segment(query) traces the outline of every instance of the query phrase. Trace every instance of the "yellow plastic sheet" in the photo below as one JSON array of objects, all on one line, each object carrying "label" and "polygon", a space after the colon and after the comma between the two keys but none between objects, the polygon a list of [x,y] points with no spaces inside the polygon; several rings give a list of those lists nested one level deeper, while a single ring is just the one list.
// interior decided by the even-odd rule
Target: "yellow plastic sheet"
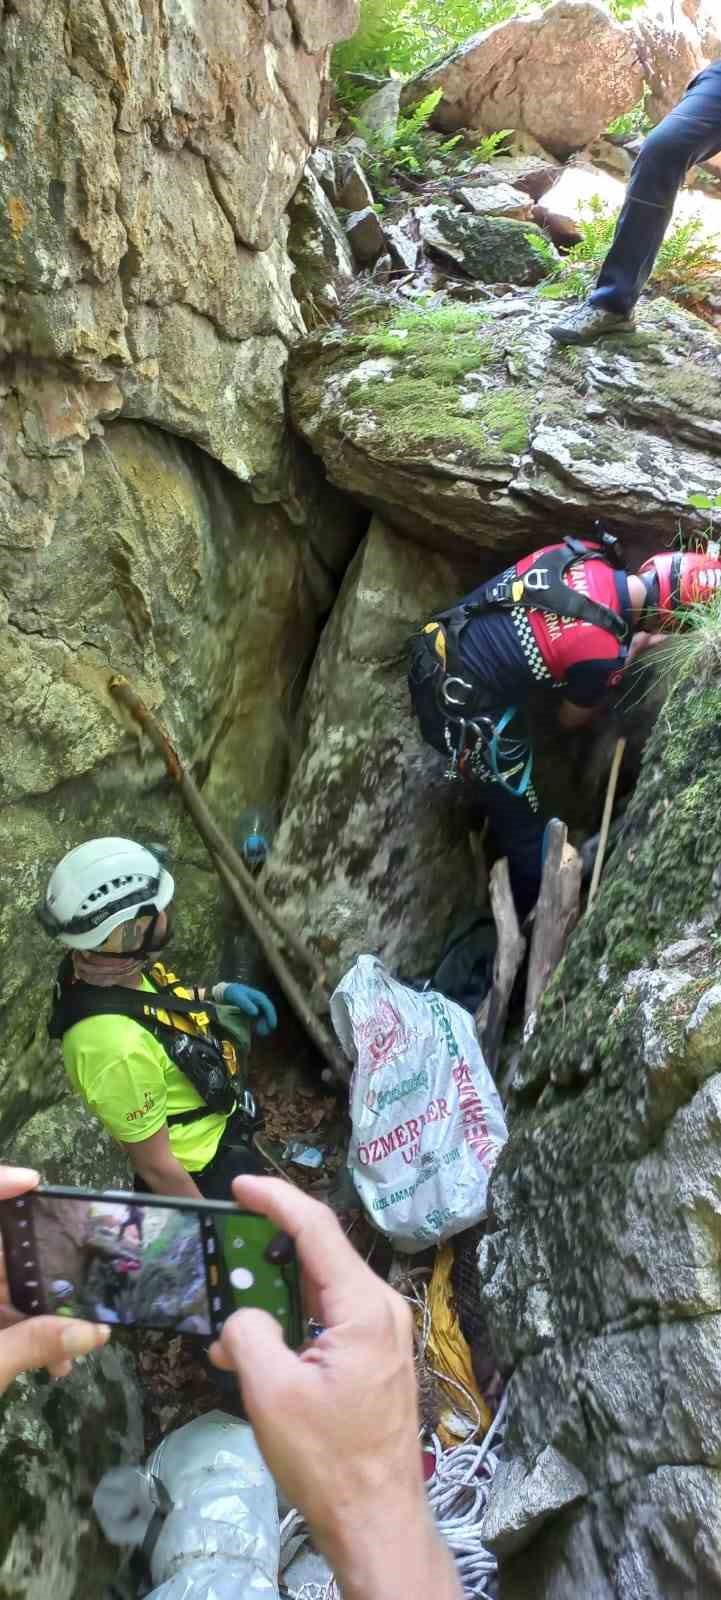
[{"label": "yellow plastic sheet", "polygon": [[[428,1307],[430,1315],[430,1331],[425,1353],[426,1359],[439,1377],[445,1403],[438,1429],[438,1435],[444,1447],[455,1445],[467,1438],[475,1429],[480,1414],[481,1422],[477,1437],[482,1438],[492,1422],[492,1413],[479,1392],[473,1371],[470,1348],[463,1334],[455,1311],[451,1278],[454,1257],[452,1243],[447,1243],[439,1250],[428,1291]],[[444,1378],[451,1379],[471,1396],[478,1412],[453,1383],[443,1383]]]}]

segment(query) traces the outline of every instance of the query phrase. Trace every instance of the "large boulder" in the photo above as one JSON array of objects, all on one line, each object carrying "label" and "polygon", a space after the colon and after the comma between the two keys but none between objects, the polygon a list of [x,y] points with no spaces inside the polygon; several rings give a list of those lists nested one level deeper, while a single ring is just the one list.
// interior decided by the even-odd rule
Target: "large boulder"
[{"label": "large boulder", "polygon": [[322,640],[305,697],[300,736],[303,749],[291,780],[288,801],[274,845],[265,884],[266,890],[319,953],[332,982],[338,979],[361,950],[377,952],[390,967],[408,977],[433,972],[453,908],[466,905],[473,869],[452,786],[444,782],[442,761],[424,746],[411,711],[406,681],[405,643],[423,618],[458,594],[458,576],[449,563],[400,538],[376,519],[355,559]]},{"label": "large boulder", "polygon": [[483,1298],[500,1361],[512,1372],[504,1459],[494,1483],[483,1534],[501,1555],[503,1600],[524,1600],[532,1592],[550,1600],[611,1600],[620,1595],[666,1600],[721,1596],[721,1557],[718,1542],[720,1435],[716,1397],[721,1383],[718,1156],[721,1109],[721,969],[719,961],[721,858],[717,824],[721,753],[717,690],[719,623],[713,616],[665,663],[669,681],[676,683],[649,744],[623,841],[610,858],[598,902],[573,935],[564,963],[549,985],[514,1081],[509,1139],[493,1176],[487,1238],[480,1251]]},{"label": "large boulder", "polygon": [[721,57],[721,20],[716,0],[666,0],[650,0],[633,20],[633,28],[646,82],[650,91],[646,105],[647,113],[656,124],[678,103],[691,79],[712,61]]},{"label": "large boulder", "polygon": [[[111,672],[124,672],[168,723],[187,758],[206,779],[204,792],[220,819],[232,828],[244,806],[277,802],[286,782],[294,695],[314,649],[318,614],[327,610],[334,590],[322,568],[325,496],[317,489],[315,502],[303,485],[313,476],[305,462],[299,485],[319,548],[279,508],[256,506],[247,490],[192,445],[142,425],[118,421],[86,444],[81,474],[62,483],[44,541],[5,551],[0,656],[3,677],[0,938],[3,1035],[0,1065],[0,1127],[4,1149],[33,1114],[55,1104],[65,1092],[64,1075],[44,1036],[44,1016],[57,957],[31,913],[55,861],[72,845],[94,833],[126,832],[168,839],[178,860],[180,926],[176,961],[211,970],[217,939],[217,884],[204,852],[161,780],[160,758],[137,760],[137,736],[130,733],[106,687]],[[72,1142],[65,1141],[67,1178],[72,1178]],[[328,563],[348,558],[329,541]],[[31,1142],[26,1136],[22,1153],[31,1158]]]},{"label": "large boulder", "polygon": [[16,1600],[96,1600],[111,1591],[109,1587],[119,1568],[119,1551],[106,1543],[91,1509],[92,1495],[103,1473],[111,1467],[143,1460],[143,1412],[129,1352],[113,1343],[99,1354],[76,1363],[70,1376],[57,1384],[46,1375],[16,1379],[0,1405],[0,1453],[3,1487],[0,1515],[0,1587],[4,1596]]},{"label": "large boulder", "polygon": [[377,302],[355,313],[349,327],[338,326],[296,347],[289,366],[291,408],[296,424],[323,461],[330,480],[379,512],[391,523],[439,549],[470,544],[492,556],[529,547],[558,530],[585,532],[600,515],[621,530],[671,544],[680,522],[701,532],[704,518],[688,509],[690,493],[716,493],[721,432],[718,374],[721,369],[721,341],[704,323],[664,300],[642,303],[637,332],[569,353],[554,345],[548,328],[559,315],[559,304],[521,295],[484,305],[420,307],[404,310]]},{"label": "large boulder", "polygon": [[412,105],[437,88],[443,95],[432,117],[433,124],[447,131],[471,127],[487,133],[509,128],[529,132],[547,151],[564,158],[594,140],[617,115],[630,109],[642,95],[643,75],[632,33],[593,0],[557,0],[545,10],[538,9],[476,34],[444,58],[429,65],[403,89],[403,105]]}]

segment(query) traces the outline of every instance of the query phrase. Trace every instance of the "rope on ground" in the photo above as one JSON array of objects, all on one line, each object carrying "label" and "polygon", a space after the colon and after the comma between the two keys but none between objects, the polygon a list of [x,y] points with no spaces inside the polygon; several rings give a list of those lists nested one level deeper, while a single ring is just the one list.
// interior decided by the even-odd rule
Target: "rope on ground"
[{"label": "rope on ground", "polygon": [[[497,1565],[495,1556],[483,1544],[480,1531],[498,1461],[505,1422],[507,1399],[505,1394],[489,1427],[474,1396],[462,1382],[451,1378],[446,1372],[437,1372],[429,1363],[429,1369],[443,1384],[458,1391],[475,1423],[464,1442],[445,1448],[437,1433],[430,1436],[435,1458],[434,1474],[427,1485],[428,1501],[440,1534],[454,1559],[463,1587],[465,1600],[497,1600]],[[416,1312],[419,1320],[419,1338],[424,1352],[428,1346],[431,1329],[431,1313],[428,1297],[428,1268],[412,1268],[403,1273],[403,1296]],[[281,1572],[309,1534],[299,1513],[290,1512],[281,1526]],[[306,1583],[294,1596],[294,1600],[342,1600],[338,1586],[333,1581],[327,1586]],[[482,1429],[486,1433],[480,1442],[475,1442]]]},{"label": "rope on ground", "polygon": [[[431,1440],[435,1456],[435,1471],[427,1486],[428,1501],[439,1532],[454,1559],[463,1588],[466,1600],[496,1600],[496,1558],[482,1543],[480,1530],[499,1456],[498,1452],[504,1427],[507,1401],[505,1394],[482,1443],[466,1443],[444,1450],[437,1434]],[[292,1544],[293,1556],[308,1532],[299,1513],[294,1511],[289,1514],[281,1526],[281,1548]],[[308,1583],[295,1593],[294,1600],[343,1600],[335,1581],[327,1585]],[[281,1554],[281,1572],[290,1558]]]},{"label": "rope on ground", "polygon": [[504,1396],[489,1430],[480,1444],[467,1442],[444,1451],[437,1437],[432,1436],[437,1465],[427,1488],[428,1498],[438,1529],[454,1558],[467,1600],[495,1600],[497,1566],[495,1557],[482,1543],[480,1530],[498,1460],[498,1450],[505,1420],[506,1400]]}]

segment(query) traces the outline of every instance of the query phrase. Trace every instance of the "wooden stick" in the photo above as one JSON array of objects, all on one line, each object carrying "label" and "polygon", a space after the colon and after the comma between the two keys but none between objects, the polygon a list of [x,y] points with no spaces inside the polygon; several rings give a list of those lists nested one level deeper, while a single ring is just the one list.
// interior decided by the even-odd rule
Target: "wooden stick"
[{"label": "wooden stick", "polygon": [[110,692],[144,730],[164,759],[169,776],[176,782],[185,803],[211,856],[221,859],[238,883],[257,904],[266,920],[286,946],[310,972],[314,982],[324,988],[324,974],[305,944],[295,932],[285,924],[268,900],[238,853],[216,823],[206,803],[162,725],[122,676],[114,676],[109,683]]},{"label": "wooden stick", "polygon": [[[321,987],[310,953],[298,938],[290,933],[276,916],[271,917],[270,908],[236,852],[219,829],[193,780],[184,767],[165,730],[123,678],[113,678],[109,684],[110,691],[144,729],[163,756],[169,774],[174,780],[218,873],[257,939],[288,1000],[314,1043],[326,1060],[336,1078],[346,1084],[350,1078],[350,1066],[331,1034],[312,1009],[277,945],[276,938],[285,940],[290,948],[299,954],[314,980],[316,988]],[[329,996],[323,994],[324,1009],[329,1007]],[[259,903],[253,905],[249,889]],[[241,871],[234,870],[236,861]]]},{"label": "wooden stick", "polygon": [[510,884],[508,862],[505,858],[495,863],[490,874],[490,897],[497,933],[497,948],[495,957],[492,990],[479,1009],[476,1018],[476,1027],[487,1064],[492,1074],[496,1073],[512,990],[526,950],[526,940],[521,934]]},{"label": "wooden stick", "polygon": [[345,1084],[350,1081],[351,1071],[350,1065],[326,1027],[309,1005],[301,988],[294,978],[280,952],[264,927],[260,918],[248,901],[241,886],[219,856],[212,856],[217,872],[261,944],[269,964],[276,975],[288,999],[312,1041],[327,1061],[335,1077]]},{"label": "wooden stick", "polygon": [[599,840],[587,902],[586,912],[590,911],[597,894],[605,857],[617,785],[626,744],[626,738],[622,736],[617,739],[609,775]]},{"label": "wooden stick", "polygon": [[553,972],[561,960],[569,935],[578,920],[582,869],[581,857],[567,842],[567,826],[557,818],[548,824],[547,849],[532,935],[524,1014],[527,1028],[535,1014],[541,997]]}]

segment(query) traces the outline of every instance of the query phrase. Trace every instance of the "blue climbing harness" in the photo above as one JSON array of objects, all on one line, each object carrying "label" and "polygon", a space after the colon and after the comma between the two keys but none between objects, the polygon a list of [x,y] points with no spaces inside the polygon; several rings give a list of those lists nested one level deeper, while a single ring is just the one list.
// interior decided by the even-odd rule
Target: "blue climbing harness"
[{"label": "blue climbing harness", "polygon": [[[483,752],[484,759],[495,780],[517,797],[522,797],[529,788],[533,766],[533,754],[529,739],[501,740],[504,729],[511,723],[518,710],[517,706],[510,706],[503,713],[495,725],[494,731]],[[515,785],[510,781],[518,771],[520,775]],[[499,765],[499,755],[504,763],[505,770],[501,771]]]}]

